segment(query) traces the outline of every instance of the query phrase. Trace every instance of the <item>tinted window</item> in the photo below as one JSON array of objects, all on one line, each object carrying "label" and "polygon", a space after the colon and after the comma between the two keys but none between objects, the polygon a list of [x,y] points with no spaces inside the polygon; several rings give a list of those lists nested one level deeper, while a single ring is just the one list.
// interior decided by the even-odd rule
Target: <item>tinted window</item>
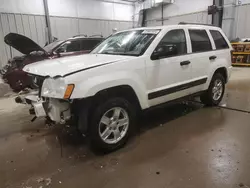
[{"label": "tinted window", "polygon": [[55,50],[58,51],[62,53],[67,52],[73,52],[80,51],[80,41],[74,40],[73,41],[69,41],[65,42],[59,49]]},{"label": "tinted window", "polygon": [[66,48],[66,52],[69,52],[80,51],[80,42],[78,41],[70,41],[70,44],[69,42]]},{"label": "tinted window", "polygon": [[187,53],[187,49],[185,33],[184,30],[180,29],[176,30],[172,30],[167,33],[160,42],[157,47],[157,49],[158,49],[165,46],[165,47],[169,47],[168,48],[172,46],[172,47],[176,48],[175,56],[176,55],[180,55],[185,54]]},{"label": "tinted window", "polygon": [[85,40],[81,40],[81,50],[91,50],[101,42],[101,39],[83,39]]},{"label": "tinted window", "polygon": [[219,31],[214,30],[210,30],[210,32],[214,40],[216,47],[216,49],[224,49],[229,48],[229,47],[226,41]]},{"label": "tinted window", "polygon": [[206,31],[204,30],[189,30],[190,36],[192,47],[192,52],[201,52],[208,51],[212,50],[212,48],[210,40]]},{"label": "tinted window", "polygon": [[42,48],[44,49],[44,50],[48,52],[53,52],[51,51],[55,50],[56,47],[63,43],[63,41],[56,41],[54,42],[53,42],[49,44]]}]

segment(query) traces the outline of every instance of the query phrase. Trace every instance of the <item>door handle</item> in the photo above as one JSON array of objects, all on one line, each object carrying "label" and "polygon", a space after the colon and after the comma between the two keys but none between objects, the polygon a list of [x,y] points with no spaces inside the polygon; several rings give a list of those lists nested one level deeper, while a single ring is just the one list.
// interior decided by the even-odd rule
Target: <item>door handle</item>
[{"label": "door handle", "polygon": [[180,63],[181,66],[187,65],[191,63],[190,61],[183,61],[181,62]]},{"label": "door handle", "polygon": [[214,60],[218,57],[216,56],[211,56],[210,55],[209,60]]}]

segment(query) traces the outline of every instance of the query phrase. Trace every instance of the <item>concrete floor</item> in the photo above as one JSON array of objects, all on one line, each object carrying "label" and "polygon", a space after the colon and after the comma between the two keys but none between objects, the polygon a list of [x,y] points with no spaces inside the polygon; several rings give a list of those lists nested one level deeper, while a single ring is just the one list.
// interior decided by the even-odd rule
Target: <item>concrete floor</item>
[{"label": "concrete floor", "polygon": [[209,187],[250,187],[250,149],[249,145],[250,139],[250,113],[235,111],[238,109],[250,112],[250,68],[235,68],[224,99],[221,105],[237,109],[232,110],[217,108],[203,108],[199,105],[193,103],[179,104],[169,107],[161,108],[148,112],[141,117],[139,133],[123,148],[118,151],[104,156],[95,154],[88,149],[84,139],[73,130],[63,129],[59,126],[50,128],[44,127],[44,120],[38,120],[32,124],[26,107],[14,103],[12,98],[5,98],[0,100],[0,187],[6,187],[43,188],[47,187],[60,188],[78,187],[97,188],[126,188],[130,187],[137,188],[164,188],[169,187],[174,188]]}]

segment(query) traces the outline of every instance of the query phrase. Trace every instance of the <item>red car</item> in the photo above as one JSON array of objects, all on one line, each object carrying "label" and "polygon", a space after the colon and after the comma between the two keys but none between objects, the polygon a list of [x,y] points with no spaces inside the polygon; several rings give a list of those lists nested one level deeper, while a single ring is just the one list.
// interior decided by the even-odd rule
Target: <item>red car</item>
[{"label": "red car", "polygon": [[4,37],[5,43],[14,48],[25,55],[16,57],[9,60],[7,64],[0,72],[4,81],[9,84],[12,89],[17,92],[22,90],[26,88],[33,88],[32,80],[30,76],[22,70],[25,65],[29,64],[46,59],[59,58],[64,56],[77,55],[88,53],[98,44],[103,40],[103,36],[89,36],[91,37],[83,36],[77,36],[68,39],[64,41],[56,41],[44,47],[43,48],[36,43],[31,39],[19,34],[14,33],[10,33]]}]

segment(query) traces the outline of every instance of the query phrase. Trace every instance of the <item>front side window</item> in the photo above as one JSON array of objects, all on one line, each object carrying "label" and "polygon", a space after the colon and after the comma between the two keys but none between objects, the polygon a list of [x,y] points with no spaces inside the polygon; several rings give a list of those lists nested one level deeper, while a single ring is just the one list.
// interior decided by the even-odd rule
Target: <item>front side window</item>
[{"label": "front side window", "polygon": [[101,54],[119,55],[123,55],[138,56],[143,54],[154,39],[156,35],[161,31],[157,29],[150,29],[148,30],[138,30],[126,31],[115,34],[111,36],[104,41],[92,51],[92,53]]},{"label": "front side window", "polygon": [[229,47],[226,41],[220,32],[215,30],[210,30],[210,32],[212,36],[216,46],[216,49],[228,49]]},{"label": "front side window", "polygon": [[212,48],[210,40],[206,31],[207,30],[190,29],[189,31],[191,42],[192,47],[192,51],[193,53],[198,52],[204,52],[212,50]]},{"label": "front side window", "polygon": [[167,33],[160,42],[154,51],[154,54],[163,54],[161,55],[162,57],[160,58],[166,58],[168,57],[182,55],[187,53],[187,47],[185,34],[184,30],[180,29],[175,29],[177,30],[172,30]]}]

